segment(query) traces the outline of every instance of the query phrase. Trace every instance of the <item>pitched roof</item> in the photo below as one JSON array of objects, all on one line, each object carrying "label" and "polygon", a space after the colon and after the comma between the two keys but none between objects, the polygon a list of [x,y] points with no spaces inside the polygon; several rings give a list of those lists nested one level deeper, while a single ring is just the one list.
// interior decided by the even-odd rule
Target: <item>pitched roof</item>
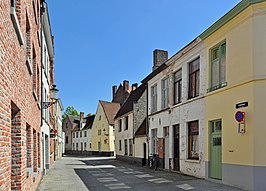
[{"label": "pitched roof", "polygon": [[72,124],[75,124],[75,122],[73,121],[78,120],[81,118],[79,116],[73,115],[67,115],[69,119]]},{"label": "pitched roof", "polygon": [[90,129],[92,126],[95,116],[96,115],[92,115],[87,117],[86,118],[86,123],[84,127],[83,126],[83,130],[88,129]]},{"label": "pitched roof", "polygon": [[128,98],[127,99],[123,104],[117,113],[115,117],[115,119],[131,111],[133,111],[133,103],[139,100],[139,99],[142,95],[146,88],[145,84],[143,84],[136,89],[137,90],[132,91]]},{"label": "pitched roof", "polygon": [[146,83],[155,76],[162,71],[168,67],[164,62],[163,64],[159,66],[156,70],[153,71],[146,77],[140,82],[145,83]]},{"label": "pitched roof", "polygon": [[118,103],[108,102],[100,100],[99,101],[99,102],[102,106],[105,114],[107,118],[109,124],[114,125],[114,118],[120,107],[120,104]]},{"label": "pitched roof", "polygon": [[72,132],[79,131],[80,130],[79,125],[80,124],[76,124],[72,131]]},{"label": "pitched roof", "polygon": [[146,129],[147,131],[146,126],[147,122],[147,118],[145,118],[142,123],[138,129],[135,134],[135,136],[142,136],[147,134],[147,133]]}]

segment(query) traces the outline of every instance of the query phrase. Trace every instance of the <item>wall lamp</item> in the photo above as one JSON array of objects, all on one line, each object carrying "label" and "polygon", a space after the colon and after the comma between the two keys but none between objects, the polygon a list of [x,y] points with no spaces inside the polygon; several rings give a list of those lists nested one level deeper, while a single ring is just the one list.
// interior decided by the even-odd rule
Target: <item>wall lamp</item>
[{"label": "wall lamp", "polygon": [[43,109],[47,109],[48,108],[57,102],[58,98],[58,94],[59,90],[56,88],[56,84],[55,86],[54,84],[50,90],[50,96],[51,102],[43,102],[42,107],[43,105]]}]

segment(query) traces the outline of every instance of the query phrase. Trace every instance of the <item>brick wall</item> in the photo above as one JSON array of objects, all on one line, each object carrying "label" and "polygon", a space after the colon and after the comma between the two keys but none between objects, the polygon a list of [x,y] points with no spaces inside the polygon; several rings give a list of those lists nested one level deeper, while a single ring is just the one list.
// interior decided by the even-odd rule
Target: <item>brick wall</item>
[{"label": "brick wall", "polygon": [[[5,0],[0,2],[0,92],[0,191],[15,190],[35,190],[41,178],[42,174],[39,170],[41,167],[41,145],[40,136],[41,112],[39,106],[40,100],[33,95],[33,82],[40,82],[40,76],[35,75],[36,79],[33,81],[33,75],[26,63],[26,14],[27,12],[30,29],[30,39],[28,39],[29,47],[28,51],[33,53],[33,48],[36,55],[36,63],[35,67],[40,71],[40,43],[37,31],[40,33],[40,26],[39,11],[37,14],[37,19],[35,19],[34,8],[31,0],[16,0],[16,12],[18,20],[18,25],[21,32],[19,37],[17,29],[13,20],[10,14],[11,10],[11,0]],[[30,128],[30,134],[33,138],[33,131],[36,132],[35,142],[36,142],[35,151],[31,141],[28,146],[34,150],[27,152],[27,147],[26,128]],[[27,155],[30,160],[28,166],[36,171],[27,176]],[[36,4],[36,11],[40,9],[39,0],[35,0]],[[20,37],[24,40],[24,45],[19,39]],[[33,54],[30,54],[30,59],[32,59]]]}]

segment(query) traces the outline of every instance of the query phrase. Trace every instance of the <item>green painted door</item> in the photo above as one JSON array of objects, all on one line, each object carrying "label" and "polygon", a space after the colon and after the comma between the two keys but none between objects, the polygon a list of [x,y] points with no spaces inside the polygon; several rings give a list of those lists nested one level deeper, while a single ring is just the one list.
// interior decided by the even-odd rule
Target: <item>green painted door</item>
[{"label": "green painted door", "polygon": [[210,125],[211,125],[210,130],[210,177],[216,179],[222,179],[222,121],[220,120],[215,120],[217,121],[212,121]]}]

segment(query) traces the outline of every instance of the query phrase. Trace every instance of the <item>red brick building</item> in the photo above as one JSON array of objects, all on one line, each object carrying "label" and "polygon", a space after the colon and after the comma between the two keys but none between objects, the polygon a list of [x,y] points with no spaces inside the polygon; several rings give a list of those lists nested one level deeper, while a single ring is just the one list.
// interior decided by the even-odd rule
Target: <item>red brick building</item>
[{"label": "red brick building", "polygon": [[36,190],[42,176],[42,165],[41,123],[41,44],[41,14],[43,0],[3,0],[0,4],[0,190]]}]

